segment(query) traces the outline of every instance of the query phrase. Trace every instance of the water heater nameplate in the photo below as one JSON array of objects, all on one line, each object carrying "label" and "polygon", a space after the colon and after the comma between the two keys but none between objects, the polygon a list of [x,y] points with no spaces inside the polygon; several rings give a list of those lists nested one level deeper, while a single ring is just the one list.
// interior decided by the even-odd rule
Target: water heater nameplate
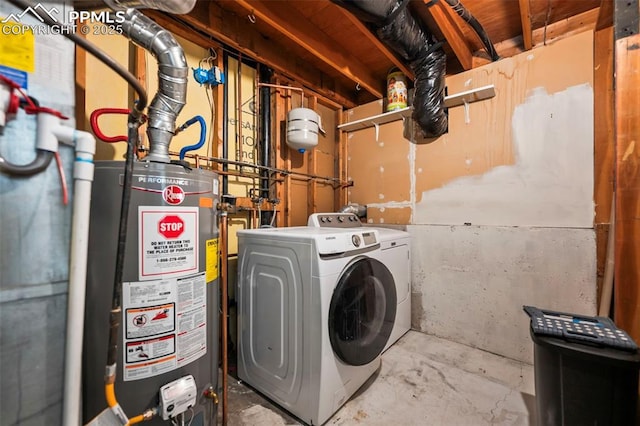
[{"label": "water heater nameplate", "polygon": [[198,271],[198,235],[199,211],[198,207],[143,206],[139,206],[138,210],[139,222],[139,280],[157,279],[163,277],[187,275]]},{"label": "water heater nameplate", "polygon": [[123,381],[131,381],[156,376],[181,367],[190,363],[205,355],[207,350],[206,323],[207,313],[205,271],[191,276],[150,281],[130,282],[123,283],[123,359],[124,368]]}]

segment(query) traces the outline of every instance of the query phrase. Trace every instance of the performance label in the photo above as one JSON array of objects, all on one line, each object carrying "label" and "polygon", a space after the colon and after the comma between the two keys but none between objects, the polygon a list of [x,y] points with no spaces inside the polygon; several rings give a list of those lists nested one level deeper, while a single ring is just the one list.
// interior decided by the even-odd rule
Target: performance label
[{"label": "performance label", "polygon": [[191,363],[206,354],[207,348],[206,328],[207,324],[207,308],[205,272],[189,276],[150,281],[130,282],[123,283],[123,320],[124,326],[123,339],[124,381],[131,381],[159,375]]}]

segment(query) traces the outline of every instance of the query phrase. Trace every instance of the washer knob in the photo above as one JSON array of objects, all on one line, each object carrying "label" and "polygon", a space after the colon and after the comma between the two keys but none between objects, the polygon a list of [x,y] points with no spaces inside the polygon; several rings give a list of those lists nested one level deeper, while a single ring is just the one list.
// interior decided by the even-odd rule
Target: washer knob
[{"label": "washer knob", "polygon": [[338,216],[338,221],[342,223],[343,221],[344,223],[344,217],[342,216]]},{"label": "washer knob", "polygon": [[352,238],[352,242],[355,247],[359,247],[361,243],[360,237],[357,235],[353,235]]}]

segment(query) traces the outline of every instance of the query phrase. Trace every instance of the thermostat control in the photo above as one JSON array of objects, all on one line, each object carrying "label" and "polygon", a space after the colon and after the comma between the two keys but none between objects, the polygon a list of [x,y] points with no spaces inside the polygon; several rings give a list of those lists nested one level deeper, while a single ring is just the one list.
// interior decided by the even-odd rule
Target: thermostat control
[{"label": "thermostat control", "polygon": [[160,389],[160,412],[163,419],[167,420],[185,412],[195,406],[198,394],[195,380],[191,374],[164,385]]}]

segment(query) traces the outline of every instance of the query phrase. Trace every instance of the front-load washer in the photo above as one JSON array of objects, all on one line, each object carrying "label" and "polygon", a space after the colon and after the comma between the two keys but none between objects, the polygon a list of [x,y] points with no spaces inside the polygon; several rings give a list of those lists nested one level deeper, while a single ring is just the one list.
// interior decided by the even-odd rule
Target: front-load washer
[{"label": "front-load washer", "polygon": [[370,255],[386,266],[391,273],[395,284],[397,305],[393,329],[384,351],[392,345],[411,329],[411,292],[410,275],[411,267],[410,244],[410,234],[406,231],[390,228],[363,226],[358,217],[350,213],[314,213],[308,217],[308,226],[319,228],[348,229],[375,229],[378,233],[382,250],[377,252]]},{"label": "front-load washer", "polygon": [[378,230],[361,229],[329,229],[309,227],[269,228],[238,231],[239,257],[237,293],[238,313],[238,377],[308,424],[319,425],[328,420],[374,373],[381,364],[380,356],[392,332],[397,307],[395,285],[391,273],[377,258],[382,250]]}]

